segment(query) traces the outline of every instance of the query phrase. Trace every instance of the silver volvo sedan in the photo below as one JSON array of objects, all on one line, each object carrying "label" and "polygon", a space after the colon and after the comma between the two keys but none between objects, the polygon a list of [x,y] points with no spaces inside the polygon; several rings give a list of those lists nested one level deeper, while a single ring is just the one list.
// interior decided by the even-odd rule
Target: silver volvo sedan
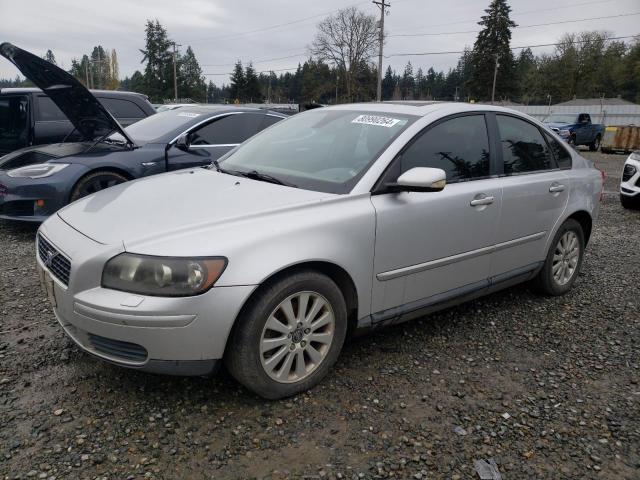
[{"label": "silver volvo sedan", "polygon": [[525,115],[498,107],[448,103],[388,103],[346,105],[312,110],[280,122],[242,144],[209,167],[173,172],[124,184],[93,194],[62,209],[41,226],[37,236],[37,260],[42,280],[63,330],[85,351],[121,366],[169,374],[207,375],[223,362],[234,377],[249,389],[270,400],[291,395],[317,385],[337,359],[347,335],[353,331],[397,323],[528,280],[546,295],[565,294],[576,281],[597,212],[604,182],[601,173],[539,122]]}]

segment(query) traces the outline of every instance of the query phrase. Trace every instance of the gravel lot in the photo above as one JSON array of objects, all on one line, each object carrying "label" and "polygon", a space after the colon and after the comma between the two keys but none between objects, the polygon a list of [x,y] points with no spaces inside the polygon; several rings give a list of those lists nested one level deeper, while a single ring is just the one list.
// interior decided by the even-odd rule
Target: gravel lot
[{"label": "gravel lot", "polygon": [[374,478],[457,479],[478,478],[473,468],[475,460],[494,458],[504,479],[544,478],[553,479],[578,478],[639,479],[640,471],[640,212],[622,210],[615,192],[625,156],[584,153],[609,175],[601,216],[587,251],[583,272],[574,290],[562,298],[542,298],[522,285],[404,325],[350,341],[335,369],[317,389],[284,401],[266,402],[248,393],[223,373],[212,379],[162,377],[125,370],[97,361],[75,348],[63,335],[39,286],[34,268],[34,228],[0,222],[0,478],[113,479],[164,478]]}]

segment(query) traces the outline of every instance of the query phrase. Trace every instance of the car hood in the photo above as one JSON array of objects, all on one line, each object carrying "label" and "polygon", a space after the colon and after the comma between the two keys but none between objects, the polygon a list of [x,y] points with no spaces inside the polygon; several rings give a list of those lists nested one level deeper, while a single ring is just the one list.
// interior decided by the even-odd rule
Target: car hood
[{"label": "car hood", "polygon": [[79,154],[87,149],[89,145],[85,143],[65,143],[30,146],[12,152],[0,157],[0,170],[8,170],[25,166],[47,162]]},{"label": "car hood", "polygon": [[248,179],[198,168],[194,170],[184,170],[154,176],[118,185],[81,199],[59,211],[58,216],[72,227],[92,239],[103,244],[124,243],[125,247],[134,243],[171,236],[239,221],[250,221],[254,217],[336,197],[332,194],[305,190]]},{"label": "car hood", "polygon": [[119,132],[130,144],[134,143],[115,119],[87,88],[71,75],[60,68],[41,58],[17,47],[9,43],[1,43],[0,48],[0,53],[15,65],[25,77],[46,93],[71,122],[75,128],[82,136],[83,140],[90,141],[101,137],[115,131]]}]

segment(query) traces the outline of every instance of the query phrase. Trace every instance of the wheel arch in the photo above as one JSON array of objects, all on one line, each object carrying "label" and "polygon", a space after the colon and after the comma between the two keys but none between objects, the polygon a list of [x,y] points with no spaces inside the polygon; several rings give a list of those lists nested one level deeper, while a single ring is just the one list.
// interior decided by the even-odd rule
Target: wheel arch
[{"label": "wheel arch", "polygon": [[348,336],[356,327],[358,318],[358,292],[352,277],[344,268],[332,262],[324,260],[310,260],[296,263],[285,267],[272,273],[262,281],[258,287],[248,296],[239,311],[228,338],[232,338],[232,333],[238,323],[237,320],[248,306],[251,300],[262,291],[262,287],[284,277],[300,271],[315,271],[324,274],[334,281],[342,293],[346,303],[347,311],[348,328],[347,332]]},{"label": "wheel arch", "polygon": [[67,197],[67,203],[70,203],[73,192],[79,183],[88,176],[94,174],[98,172],[110,172],[122,175],[129,181],[133,180],[135,177],[131,173],[124,169],[120,168],[116,166],[98,166],[85,172],[75,181],[70,189],[69,189]]},{"label": "wheel arch", "polygon": [[578,210],[567,217],[567,219],[573,219],[577,221],[581,226],[584,234],[585,246],[588,244],[592,231],[593,224],[593,220],[591,215],[585,210]]}]

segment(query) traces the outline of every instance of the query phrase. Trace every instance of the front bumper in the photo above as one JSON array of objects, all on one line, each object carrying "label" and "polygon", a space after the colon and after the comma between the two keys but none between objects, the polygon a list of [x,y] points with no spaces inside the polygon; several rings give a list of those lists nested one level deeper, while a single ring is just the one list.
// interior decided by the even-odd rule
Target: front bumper
[{"label": "front bumper", "polygon": [[19,178],[10,177],[5,171],[0,171],[0,218],[5,219],[41,223],[67,203],[69,188],[63,177],[48,177],[41,179]]},{"label": "front bumper", "polygon": [[84,236],[63,222],[58,216],[53,216],[41,227],[40,234],[72,261],[68,286],[54,276],[38,255],[37,261],[54,306],[55,316],[67,335],[85,351],[104,360],[121,366],[158,373],[185,375],[204,375],[210,373],[223,356],[229,333],[241,307],[256,286],[215,287],[202,295],[176,298],[143,296],[100,287],[102,267],[109,258],[123,251],[123,247],[102,245]]},{"label": "front bumper", "polygon": [[626,179],[625,181],[621,181],[620,188],[620,194],[629,197],[633,197],[640,198],[640,161],[634,160],[629,158],[625,163],[625,166],[630,165],[635,168],[635,171],[631,177]]}]

